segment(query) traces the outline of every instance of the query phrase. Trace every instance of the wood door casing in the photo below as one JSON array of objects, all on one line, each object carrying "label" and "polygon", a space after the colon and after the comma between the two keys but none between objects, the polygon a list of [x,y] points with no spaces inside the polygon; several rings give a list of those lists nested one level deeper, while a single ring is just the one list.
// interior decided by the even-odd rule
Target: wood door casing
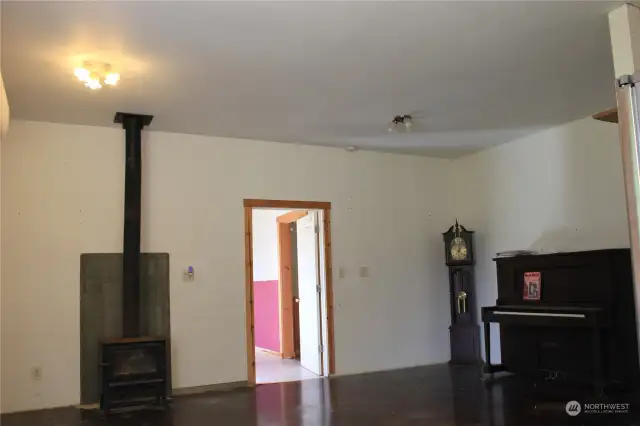
[{"label": "wood door casing", "polygon": [[253,247],[252,224],[252,209],[245,207],[244,215],[245,237],[245,299],[246,331],[247,363],[248,382],[254,386],[256,380],[255,351],[254,305],[253,270]]},{"label": "wood door casing", "polygon": [[295,337],[294,312],[297,308],[293,300],[292,249],[293,251],[290,229],[290,224],[307,215],[309,211],[293,211],[277,217],[276,219],[278,238],[279,283],[280,327],[280,350],[282,358],[295,358]]},{"label": "wood door casing", "polygon": [[295,358],[294,339],[294,311],[292,282],[292,278],[291,237],[289,230],[289,223],[278,223],[278,247],[279,269],[279,281],[280,321],[281,353],[283,358]]}]

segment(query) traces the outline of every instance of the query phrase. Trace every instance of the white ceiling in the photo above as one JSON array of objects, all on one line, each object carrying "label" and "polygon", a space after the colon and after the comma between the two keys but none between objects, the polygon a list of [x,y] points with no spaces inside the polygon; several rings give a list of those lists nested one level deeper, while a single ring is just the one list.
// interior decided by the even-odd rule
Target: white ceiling
[{"label": "white ceiling", "polygon": [[[612,64],[606,14],[621,3],[609,2],[184,2],[135,1],[119,2],[13,2],[2,0],[2,70],[14,118],[103,126],[110,126],[116,110],[156,115],[151,130],[337,146],[452,157],[508,141],[543,128],[580,118],[614,105]],[[84,58],[109,62],[122,72],[121,86],[91,93],[73,78],[73,70]],[[413,134],[388,134],[387,123],[398,113],[415,113],[418,123]]]}]

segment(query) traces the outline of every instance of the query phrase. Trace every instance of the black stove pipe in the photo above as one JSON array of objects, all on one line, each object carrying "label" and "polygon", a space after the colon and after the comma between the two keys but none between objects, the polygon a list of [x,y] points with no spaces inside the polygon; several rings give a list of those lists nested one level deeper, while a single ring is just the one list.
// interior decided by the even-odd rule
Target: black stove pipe
[{"label": "black stove pipe", "polygon": [[123,289],[122,298],[123,304],[122,308],[123,314],[123,337],[140,337],[140,241],[141,221],[141,147],[142,129],[151,123],[154,116],[117,112],[113,121],[122,125],[125,132],[126,149],[125,154],[125,189],[124,212],[123,263]]}]

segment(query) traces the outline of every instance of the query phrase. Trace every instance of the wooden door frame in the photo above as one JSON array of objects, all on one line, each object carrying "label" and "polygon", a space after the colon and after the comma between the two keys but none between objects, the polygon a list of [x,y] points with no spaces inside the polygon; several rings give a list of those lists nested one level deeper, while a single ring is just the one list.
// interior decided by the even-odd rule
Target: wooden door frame
[{"label": "wooden door frame", "polygon": [[290,228],[290,224],[307,215],[309,211],[303,210],[297,210],[281,215],[276,218],[278,248],[279,279],[278,283],[279,307],[280,347],[280,353],[282,358],[295,358],[294,343],[294,314],[293,291],[293,275],[291,269],[285,272],[285,263],[292,264],[292,242]]},{"label": "wooden door frame", "polygon": [[244,213],[245,239],[245,299],[247,363],[248,383],[254,386],[256,382],[254,313],[253,304],[253,265],[252,210],[256,208],[270,208],[316,210],[323,210],[324,250],[324,265],[326,281],[326,319],[328,341],[326,342],[329,356],[329,375],[335,374],[334,316],[333,307],[333,291],[331,245],[331,202],[273,200],[255,199],[243,199]]}]

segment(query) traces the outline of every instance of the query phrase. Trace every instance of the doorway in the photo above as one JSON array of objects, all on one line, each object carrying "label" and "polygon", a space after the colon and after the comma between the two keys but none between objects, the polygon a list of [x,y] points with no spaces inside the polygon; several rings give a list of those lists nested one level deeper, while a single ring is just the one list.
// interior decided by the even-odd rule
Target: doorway
[{"label": "doorway", "polygon": [[[330,240],[330,203],[312,202],[260,200],[245,200],[246,314],[247,358],[248,378],[249,384],[297,380],[333,374],[335,370],[332,286]],[[271,265],[275,249],[277,252],[277,279],[262,280],[273,277],[274,271],[265,272],[264,251]],[[269,214],[273,228],[269,230],[275,241],[265,242],[265,216],[269,222]],[[277,319],[274,315],[273,299],[277,297]],[[266,328],[270,329],[271,341],[264,337]],[[274,337],[273,328],[277,328],[279,339]],[[273,294],[276,285],[277,295]]]}]

